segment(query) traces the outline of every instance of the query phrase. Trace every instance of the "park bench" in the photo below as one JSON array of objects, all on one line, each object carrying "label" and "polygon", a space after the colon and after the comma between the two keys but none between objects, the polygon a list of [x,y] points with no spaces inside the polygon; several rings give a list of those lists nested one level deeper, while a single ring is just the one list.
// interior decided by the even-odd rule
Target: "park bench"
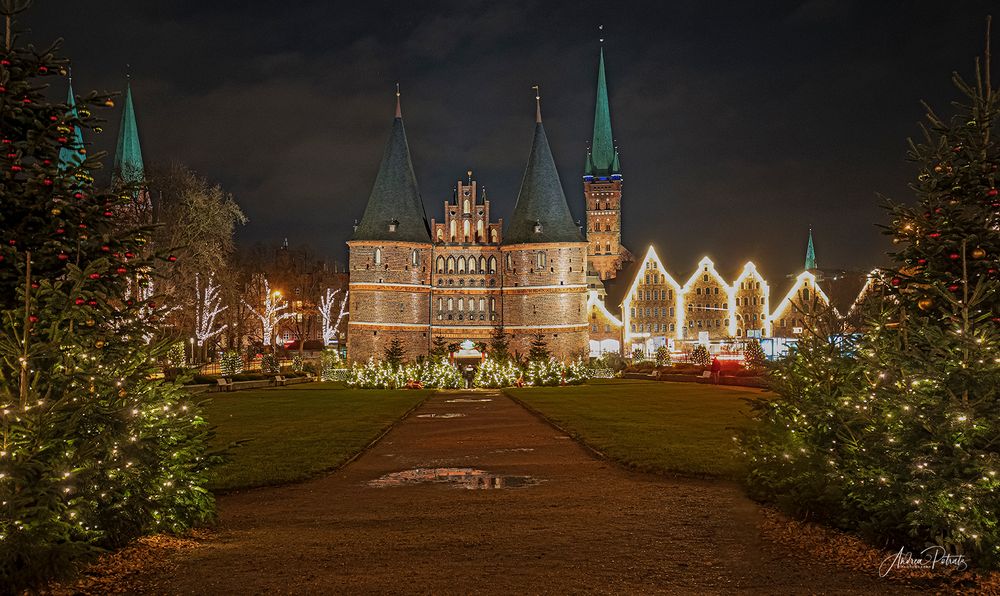
[{"label": "park bench", "polygon": [[274,380],[275,386],[284,386],[285,384],[286,379],[282,375],[278,375],[274,377]]},{"label": "park bench", "polygon": [[230,391],[232,387],[232,380],[227,377],[220,377],[216,379],[220,391]]}]

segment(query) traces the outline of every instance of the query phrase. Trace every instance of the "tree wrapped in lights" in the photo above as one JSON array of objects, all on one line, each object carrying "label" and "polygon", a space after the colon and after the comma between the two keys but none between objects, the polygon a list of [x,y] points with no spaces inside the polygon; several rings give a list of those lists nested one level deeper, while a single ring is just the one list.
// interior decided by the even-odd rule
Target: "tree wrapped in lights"
[{"label": "tree wrapped in lights", "polygon": [[228,327],[228,323],[217,327],[216,322],[219,315],[229,307],[222,304],[219,292],[219,287],[215,282],[214,274],[210,274],[204,287],[201,286],[200,274],[195,274],[195,293],[196,297],[195,330],[196,345],[201,348],[205,346],[207,341],[223,332]]},{"label": "tree wrapped in lights", "polygon": [[766,355],[759,341],[755,340],[750,340],[744,346],[743,355],[745,368],[750,371],[758,372],[764,369],[766,362]]},{"label": "tree wrapped in lights", "polygon": [[256,308],[248,303],[245,304],[259,320],[261,326],[263,346],[268,347],[273,346],[276,339],[276,332],[281,322],[294,316],[292,312],[285,312],[289,305],[287,300],[282,300],[281,292],[277,290],[272,291],[268,279],[262,276],[261,280],[262,292],[260,308]]},{"label": "tree wrapped in lights", "polygon": [[514,363],[508,359],[496,359],[491,356],[485,359],[480,365],[477,370],[473,380],[473,386],[483,388],[498,388],[515,386],[523,374],[520,368]]},{"label": "tree wrapped in lights", "polygon": [[243,372],[243,361],[239,352],[235,350],[228,350],[220,357],[220,369],[223,377],[230,377]]},{"label": "tree wrapped in lights", "polygon": [[711,364],[711,356],[706,346],[702,344],[698,344],[691,353],[690,358],[691,362],[703,366],[707,366]]},{"label": "tree wrapped in lights", "polygon": [[340,291],[339,289],[327,288],[323,296],[321,296],[318,308],[322,323],[321,327],[323,342],[323,346],[330,346],[336,339],[337,335],[337,331],[340,327],[344,316],[348,313],[347,309],[349,292],[345,292],[343,297],[340,301],[339,312],[334,317],[334,309],[337,302],[336,298]]},{"label": "tree wrapped in lights", "polygon": [[75,141],[86,131],[96,132],[93,111],[114,105],[111,97],[94,94],[78,99],[76,108],[48,100],[47,83],[54,80],[63,87],[66,62],[56,56],[57,48],[15,47],[10,18],[21,7],[4,1],[0,6],[8,25],[0,51],[0,201],[4,205],[0,219],[0,461],[0,591],[16,593],[40,588],[47,580],[72,573],[83,557],[102,547],[117,547],[144,533],[181,530],[213,515],[213,498],[205,488],[209,430],[197,406],[177,384],[154,378],[157,366],[170,353],[169,341],[146,343],[152,327],[143,311],[157,313],[159,308],[147,297],[128,295],[130,274],[152,268],[154,261],[143,254],[150,230],[116,226],[116,209],[128,193],[103,193],[92,186],[93,174],[103,156],[89,153]]},{"label": "tree wrapped in lights", "polygon": [[911,142],[911,156],[920,170],[913,188],[917,196],[916,206],[890,204],[891,222],[887,229],[898,248],[892,255],[895,262],[874,294],[884,298],[863,302],[864,336],[843,336],[834,329],[804,334],[795,350],[772,375],[779,400],[758,400],[754,411],[761,425],[741,440],[750,461],[749,486],[754,495],[862,533],[884,545],[887,541],[919,553],[925,546],[939,546],[987,568],[1000,568],[1000,304],[997,254],[1000,249],[1000,200],[998,188],[1000,101],[990,82],[988,52],[971,85],[955,74],[955,84],[965,97],[952,117],[945,120],[929,109],[922,142]]}]

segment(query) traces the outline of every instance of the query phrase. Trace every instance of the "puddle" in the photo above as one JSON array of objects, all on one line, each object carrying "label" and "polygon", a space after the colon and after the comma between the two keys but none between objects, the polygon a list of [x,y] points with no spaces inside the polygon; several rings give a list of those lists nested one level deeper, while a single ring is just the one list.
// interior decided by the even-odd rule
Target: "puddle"
[{"label": "puddle", "polygon": [[415,416],[418,418],[455,418],[467,416],[463,413],[431,413],[429,414],[422,414]]},{"label": "puddle", "polygon": [[503,475],[472,468],[417,468],[388,474],[368,483],[369,487],[380,488],[428,483],[450,484],[462,488],[473,490],[481,490],[524,487],[538,484],[540,481],[529,476],[523,476]]},{"label": "puddle", "polygon": [[446,403],[474,403],[489,402],[494,401],[490,398],[477,399],[461,398],[452,399],[446,400]]},{"label": "puddle", "polygon": [[501,453],[524,452],[533,452],[535,448],[507,448],[503,449],[493,450],[492,453]]}]

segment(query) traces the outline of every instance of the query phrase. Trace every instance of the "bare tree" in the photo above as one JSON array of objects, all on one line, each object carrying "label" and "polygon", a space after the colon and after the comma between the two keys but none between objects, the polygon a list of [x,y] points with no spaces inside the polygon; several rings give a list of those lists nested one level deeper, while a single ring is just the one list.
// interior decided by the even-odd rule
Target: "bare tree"
[{"label": "bare tree", "polygon": [[219,287],[215,282],[215,274],[210,274],[206,285],[202,288],[200,275],[195,273],[195,334],[196,344],[203,353],[207,351],[207,341],[223,332],[228,324],[224,324],[220,327],[216,327],[216,320],[223,311],[227,310],[227,306],[221,303],[221,298],[219,294]]},{"label": "bare tree", "polygon": [[260,305],[256,308],[248,303],[247,305],[257,317],[260,323],[262,332],[262,341],[265,347],[274,345],[275,333],[282,321],[294,316],[292,312],[285,312],[289,305],[288,300],[283,300],[280,292],[276,290],[272,292],[269,282],[265,276],[261,275],[263,294],[260,296],[261,300]]},{"label": "bare tree", "polygon": [[334,319],[333,310],[336,303],[336,296],[340,293],[340,289],[327,288],[324,295],[321,296],[318,308],[322,323],[322,331],[323,345],[326,346],[330,345],[336,337],[337,332],[347,311],[348,298],[349,292],[345,291],[340,303],[339,312]]}]

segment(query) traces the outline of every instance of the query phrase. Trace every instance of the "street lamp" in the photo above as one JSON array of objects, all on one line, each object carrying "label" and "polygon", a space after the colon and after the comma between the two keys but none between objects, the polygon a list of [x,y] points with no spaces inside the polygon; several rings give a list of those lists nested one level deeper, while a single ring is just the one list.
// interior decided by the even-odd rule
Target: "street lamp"
[{"label": "street lamp", "polygon": [[195,364],[195,356],[194,349],[195,339],[196,338],[192,337],[189,339],[190,345],[190,353],[191,357],[190,360],[190,364]]}]

